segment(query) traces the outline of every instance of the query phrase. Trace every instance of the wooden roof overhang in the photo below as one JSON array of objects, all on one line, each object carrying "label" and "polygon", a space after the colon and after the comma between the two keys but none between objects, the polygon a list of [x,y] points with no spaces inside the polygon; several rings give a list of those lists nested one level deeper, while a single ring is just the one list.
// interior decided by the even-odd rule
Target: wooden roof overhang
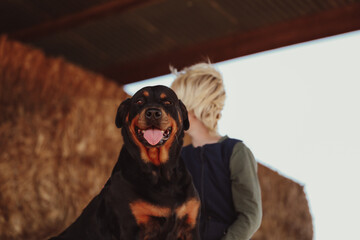
[{"label": "wooden roof overhang", "polygon": [[121,84],[129,83],[169,73],[169,64],[179,68],[208,59],[214,62],[218,62],[268,50],[360,29],[360,0],[206,0],[79,0],[75,1],[69,0],[56,1],[40,0],[33,1],[21,0],[15,1],[5,0],[0,2],[0,34],[5,34],[12,38],[41,49],[49,56],[62,57],[89,70],[99,73]]}]

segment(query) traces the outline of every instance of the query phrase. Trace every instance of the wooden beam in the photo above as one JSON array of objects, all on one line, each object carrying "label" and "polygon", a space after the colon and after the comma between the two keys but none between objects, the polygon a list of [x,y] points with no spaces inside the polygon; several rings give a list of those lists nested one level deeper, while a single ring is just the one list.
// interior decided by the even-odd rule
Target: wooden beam
[{"label": "wooden beam", "polygon": [[281,47],[335,35],[344,33],[360,29],[360,3],[354,3],[343,7],[325,11],[312,15],[250,31],[231,35],[190,46],[186,46],[182,48],[160,53],[140,60],[123,64],[118,64],[103,70],[102,74],[109,78],[113,79],[121,84],[125,84],[158,76],[169,73],[169,64],[179,69],[197,62],[206,60],[209,58],[213,63],[256,53]]},{"label": "wooden beam", "polygon": [[54,20],[45,22],[41,24],[24,29],[9,33],[8,36],[11,38],[24,41],[33,40],[52,33],[68,29],[83,24],[87,22],[108,16],[113,14],[117,14],[126,10],[151,4],[162,1],[160,0],[118,0],[116,1],[110,1],[84,10],[76,13],[64,16]]}]

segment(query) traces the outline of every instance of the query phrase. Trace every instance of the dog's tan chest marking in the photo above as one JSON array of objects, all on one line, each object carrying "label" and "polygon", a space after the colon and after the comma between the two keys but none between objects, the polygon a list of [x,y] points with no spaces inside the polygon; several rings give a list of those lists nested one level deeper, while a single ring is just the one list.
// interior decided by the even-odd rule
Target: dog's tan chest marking
[{"label": "dog's tan chest marking", "polygon": [[[133,215],[138,225],[147,225],[152,217],[160,217],[169,218],[172,213],[171,207],[163,207],[157,206],[147,202],[139,200],[129,204]],[[185,221],[191,228],[195,227],[200,206],[200,201],[194,198],[189,200],[174,210],[178,219],[182,219],[186,217]]]},{"label": "dog's tan chest marking", "polygon": [[138,225],[144,224],[148,223],[151,217],[169,217],[171,212],[171,209],[167,207],[161,207],[148,203],[144,201],[136,201],[131,203],[130,204],[130,208],[135,218]]},{"label": "dog's tan chest marking", "polygon": [[148,151],[148,155],[150,160],[153,164],[157,166],[160,165],[159,153],[159,149],[155,147],[154,148],[150,148]]},{"label": "dog's tan chest marking", "polygon": [[182,218],[186,216],[186,222],[193,228],[196,224],[196,222],[199,210],[200,204],[199,200],[195,199],[190,199],[190,200],[186,202],[175,210],[178,218]]}]

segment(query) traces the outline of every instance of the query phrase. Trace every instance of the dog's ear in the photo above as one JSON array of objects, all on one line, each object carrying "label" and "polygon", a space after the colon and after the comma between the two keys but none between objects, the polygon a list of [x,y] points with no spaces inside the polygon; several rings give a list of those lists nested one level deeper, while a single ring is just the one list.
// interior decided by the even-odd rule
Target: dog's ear
[{"label": "dog's ear", "polygon": [[188,114],[187,110],[185,106],[181,100],[179,100],[179,102],[182,114],[183,120],[183,124],[184,130],[188,130],[190,126],[189,120],[188,118]]},{"label": "dog's ear", "polygon": [[119,128],[121,128],[123,125],[125,121],[125,118],[129,111],[131,99],[129,98],[122,102],[118,108],[116,117],[115,122],[116,126]]}]

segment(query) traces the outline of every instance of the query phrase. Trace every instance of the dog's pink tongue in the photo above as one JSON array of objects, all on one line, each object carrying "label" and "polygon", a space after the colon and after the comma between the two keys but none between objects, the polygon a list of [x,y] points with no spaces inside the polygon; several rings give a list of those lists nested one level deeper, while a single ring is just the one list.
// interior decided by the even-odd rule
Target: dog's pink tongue
[{"label": "dog's pink tongue", "polygon": [[149,129],[144,131],[144,137],[147,141],[149,144],[154,145],[158,144],[162,138],[163,136],[163,134],[161,130],[155,129]]}]

